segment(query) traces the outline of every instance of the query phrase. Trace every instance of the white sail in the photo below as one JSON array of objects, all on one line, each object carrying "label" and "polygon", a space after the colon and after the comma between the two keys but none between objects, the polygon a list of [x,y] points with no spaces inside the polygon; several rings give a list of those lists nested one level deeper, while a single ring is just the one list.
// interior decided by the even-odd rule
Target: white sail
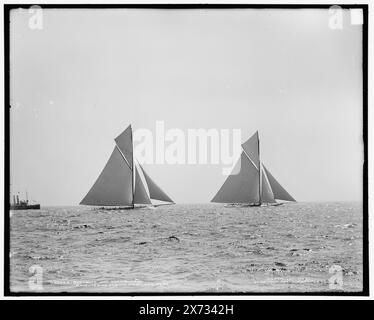
[{"label": "white sail", "polygon": [[135,181],[134,200],[134,204],[152,204],[145,187],[139,174],[137,166],[134,166],[135,170]]},{"label": "white sail", "polygon": [[231,174],[226,180],[211,202],[226,203],[252,203],[257,205],[263,203],[276,203],[276,199],[290,201],[296,201],[279,183],[270,173],[265,167],[261,165],[259,153],[260,152],[258,131],[242,144],[242,151],[241,158],[236,165],[233,172],[239,172],[239,174]]},{"label": "white sail", "polygon": [[126,161],[130,168],[131,170],[133,167],[133,151],[132,132],[131,125],[129,125],[119,136],[115,138],[115,141],[119,149],[125,158]]},{"label": "white sail", "polygon": [[226,180],[220,189],[211,202],[224,203],[259,203],[259,172],[245,154],[243,151],[239,160],[232,171],[239,174],[231,174]]},{"label": "white sail", "polygon": [[133,160],[133,153],[132,130],[130,125],[115,139],[116,145],[112,154],[105,167],[96,181],[88,193],[80,203],[82,205],[105,206],[128,206],[136,204],[151,204],[151,198],[153,199],[175,203],[166,194],[145,172],[140,166],[136,166]]},{"label": "white sail", "polygon": [[84,205],[105,206],[124,206],[131,205],[133,196],[132,191],[132,170],[129,168],[117,147],[115,147],[106,165],[98,178],[88,193],[80,203]]},{"label": "white sail", "polygon": [[261,198],[261,202],[264,203],[276,203],[275,198],[274,200],[274,195],[272,191],[271,187],[267,178],[264,170],[260,170],[262,171],[262,186],[261,191],[262,189]]},{"label": "white sail", "polygon": [[167,202],[174,203],[172,199],[154,182],[146,172],[143,167],[139,164],[147,184],[150,196],[151,199],[163,201]]},{"label": "white sail", "polygon": [[261,168],[260,167],[259,152],[259,142],[258,131],[256,131],[256,133],[250,137],[247,141],[242,144],[242,147],[244,151],[247,155],[253,162],[257,169]]},{"label": "white sail", "polygon": [[274,198],[280,200],[291,201],[296,202],[296,201],[280,184],[272,175],[265,166],[263,166],[265,170],[267,178],[268,178],[270,185],[274,195]]}]

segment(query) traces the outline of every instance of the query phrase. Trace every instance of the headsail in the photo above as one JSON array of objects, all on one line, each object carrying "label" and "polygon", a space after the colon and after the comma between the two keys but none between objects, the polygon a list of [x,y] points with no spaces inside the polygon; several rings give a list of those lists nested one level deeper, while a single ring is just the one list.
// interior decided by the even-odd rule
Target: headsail
[{"label": "headsail", "polygon": [[219,191],[211,201],[211,202],[224,203],[255,203],[259,202],[259,172],[247,157],[243,151],[241,155],[232,172],[238,172],[238,174],[231,174],[226,180]]},{"label": "headsail", "polygon": [[131,125],[129,125],[119,136],[115,138],[115,141],[119,149],[125,158],[131,170],[133,167],[133,151],[132,132]]},{"label": "headsail", "polygon": [[106,165],[98,178],[88,193],[80,203],[84,205],[109,206],[126,206],[132,204],[132,172],[121,155],[117,147],[115,147]]},{"label": "headsail", "polygon": [[296,202],[296,200],[286,191],[272,175],[265,166],[263,166],[265,170],[267,176],[274,195],[274,198],[277,199],[281,200],[290,201]]},{"label": "headsail", "polygon": [[143,167],[139,164],[140,167],[142,171],[148,187],[151,199],[157,200],[174,203],[172,199],[154,182],[146,172]]},{"label": "headsail", "polygon": [[134,200],[134,204],[152,204],[150,199],[148,195],[145,187],[141,179],[140,175],[136,166],[134,166],[135,170],[135,183]]},{"label": "headsail", "polygon": [[258,170],[260,166],[259,153],[259,142],[258,131],[256,131],[256,133],[251,136],[247,141],[242,144],[242,147],[245,152],[248,156],[253,162],[257,168]]},{"label": "headsail", "polygon": [[260,170],[262,171],[262,186],[261,199],[263,203],[275,203],[274,195],[265,173],[264,170]]}]

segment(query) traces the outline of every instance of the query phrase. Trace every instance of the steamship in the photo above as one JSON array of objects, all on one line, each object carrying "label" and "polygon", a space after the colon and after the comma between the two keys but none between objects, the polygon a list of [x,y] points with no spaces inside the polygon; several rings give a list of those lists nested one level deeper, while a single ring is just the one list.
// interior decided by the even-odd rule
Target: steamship
[{"label": "steamship", "polygon": [[40,204],[30,204],[29,201],[26,196],[26,200],[20,200],[18,195],[13,195],[13,203],[10,204],[10,210],[25,210],[40,209]]}]

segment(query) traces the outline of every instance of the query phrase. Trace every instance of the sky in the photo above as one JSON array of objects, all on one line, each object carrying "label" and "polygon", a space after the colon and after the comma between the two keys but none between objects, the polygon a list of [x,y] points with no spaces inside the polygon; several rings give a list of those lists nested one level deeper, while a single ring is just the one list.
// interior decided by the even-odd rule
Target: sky
[{"label": "sky", "polygon": [[[261,143],[261,160],[288,192],[298,201],[361,201],[362,195],[363,140],[362,135],[362,26],[351,23],[349,10],[344,10],[342,29],[329,28],[329,10],[317,9],[164,10],[144,9],[43,9],[41,29],[30,28],[30,19],[34,15],[28,11],[15,9],[11,13],[10,38],[10,151],[11,189],[23,195],[26,188],[30,197],[43,205],[77,205],[86,194],[102,170],[114,147],[114,139],[131,123],[134,130],[145,128],[155,132],[156,121],[164,121],[166,129],[178,128],[185,132],[189,129],[241,129],[242,143],[258,129]],[[223,164],[146,164],[146,171],[176,203],[205,203],[210,201],[226,178],[222,173]]]}]

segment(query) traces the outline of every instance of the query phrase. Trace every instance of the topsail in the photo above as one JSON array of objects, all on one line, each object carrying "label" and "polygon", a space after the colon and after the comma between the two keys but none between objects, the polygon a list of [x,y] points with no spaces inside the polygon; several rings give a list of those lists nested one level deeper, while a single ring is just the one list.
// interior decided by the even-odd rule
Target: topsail
[{"label": "topsail", "polygon": [[234,203],[258,205],[265,204],[276,204],[276,200],[296,201],[278,182],[264,165],[260,162],[260,148],[258,131],[242,145],[242,153],[240,158],[233,170],[217,193],[211,201],[218,203]]},{"label": "topsail", "polygon": [[140,165],[134,160],[133,151],[133,145],[131,124],[115,139],[116,145],[106,165],[94,184],[80,203],[81,205],[104,206],[133,206],[136,204],[152,204],[151,199],[174,203],[171,199],[148,175]]}]

